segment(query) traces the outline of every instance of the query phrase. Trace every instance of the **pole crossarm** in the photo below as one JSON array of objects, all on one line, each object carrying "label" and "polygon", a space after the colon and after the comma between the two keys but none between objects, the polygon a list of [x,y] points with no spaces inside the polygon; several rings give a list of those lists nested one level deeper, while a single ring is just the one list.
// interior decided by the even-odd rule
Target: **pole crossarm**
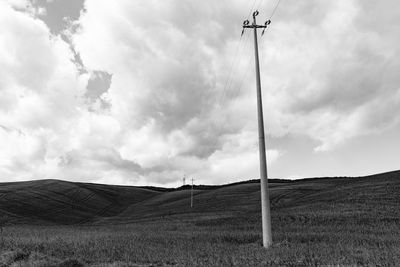
[{"label": "pole crossarm", "polygon": [[256,11],[254,12],[253,13],[253,22],[254,23],[250,24],[249,20],[245,20],[243,23],[243,29],[241,35],[243,35],[246,28],[262,28],[263,30],[261,35],[263,35],[267,27],[271,24],[271,20],[267,20],[264,24],[265,25],[257,25],[256,21],[256,17],[259,13],[260,12]]},{"label": "pole crossarm", "polygon": [[267,28],[267,26],[263,25],[245,25],[247,26],[243,25],[243,28]]}]

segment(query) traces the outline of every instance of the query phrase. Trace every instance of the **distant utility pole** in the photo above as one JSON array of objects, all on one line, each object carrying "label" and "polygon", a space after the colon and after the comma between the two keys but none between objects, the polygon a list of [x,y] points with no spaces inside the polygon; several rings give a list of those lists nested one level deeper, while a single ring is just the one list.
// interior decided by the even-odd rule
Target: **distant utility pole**
[{"label": "distant utility pole", "polygon": [[191,209],[193,206],[193,184],[194,178],[191,178],[192,185],[191,186]]},{"label": "distant utility pole", "polygon": [[183,186],[185,186],[186,178],[186,176],[184,174],[182,181],[183,179]]},{"label": "distant utility pole", "polygon": [[261,88],[260,71],[259,64],[258,45],[258,41],[257,28],[263,28],[262,35],[263,35],[267,26],[272,22],[269,20],[267,20],[264,25],[257,25],[256,20],[256,16],[260,13],[256,10],[253,14],[253,23],[250,25],[248,20],[243,22],[243,28],[242,35],[246,28],[252,28],[254,33],[255,62],[257,90],[257,99],[258,121],[259,145],[260,172],[261,188],[262,221],[263,245],[267,249],[272,243],[271,223],[270,204],[268,190],[268,178],[267,174],[266,153],[265,145],[264,126],[263,116],[262,97]]}]

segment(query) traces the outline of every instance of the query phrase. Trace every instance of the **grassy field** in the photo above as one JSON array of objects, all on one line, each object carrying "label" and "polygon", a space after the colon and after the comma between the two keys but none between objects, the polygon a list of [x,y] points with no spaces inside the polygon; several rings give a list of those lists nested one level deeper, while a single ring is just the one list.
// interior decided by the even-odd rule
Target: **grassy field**
[{"label": "grassy field", "polygon": [[3,230],[1,243],[0,266],[400,266],[400,171],[366,177],[311,179],[291,182],[273,181],[270,185],[274,245],[266,251],[261,246],[259,183],[252,182],[216,187],[197,187],[195,195],[195,208],[189,208],[189,190],[168,190],[157,188],[120,187],[62,182],[51,180],[38,182],[5,184],[0,185],[0,207],[7,223]]}]

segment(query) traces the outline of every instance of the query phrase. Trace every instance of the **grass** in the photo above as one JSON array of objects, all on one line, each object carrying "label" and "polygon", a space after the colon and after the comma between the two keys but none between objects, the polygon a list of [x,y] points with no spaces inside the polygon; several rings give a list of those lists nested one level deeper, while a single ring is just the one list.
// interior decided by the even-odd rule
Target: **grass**
[{"label": "grass", "polygon": [[184,190],[156,193],[150,198],[145,197],[129,206],[116,215],[99,217],[87,223],[78,225],[42,224],[23,224],[9,225],[4,228],[1,246],[0,266],[398,266],[400,259],[400,176],[398,172],[372,177],[325,179],[271,184],[272,221],[274,245],[268,250],[261,248],[261,233],[258,183],[246,183],[197,191],[194,209],[186,208],[187,200]]},{"label": "grass", "polygon": [[259,218],[248,216],[218,219],[218,215],[213,219],[199,220],[195,218],[183,220],[160,220],[114,226],[15,226],[6,228],[3,251],[22,251],[46,256],[51,259],[74,259],[86,265],[113,264],[131,263],[153,265],[202,266],[309,266],[332,265],[383,266],[395,266],[400,260],[400,228],[398,224],[391,222],[384,223],[378,219],[368,220],[355,216],[342,219],[313,214],[321,219],[315,221],[309,217],[307,212],[297,211],[297,214],[273,212],[274,245],[268,250],[261,248],[261,240]]}]

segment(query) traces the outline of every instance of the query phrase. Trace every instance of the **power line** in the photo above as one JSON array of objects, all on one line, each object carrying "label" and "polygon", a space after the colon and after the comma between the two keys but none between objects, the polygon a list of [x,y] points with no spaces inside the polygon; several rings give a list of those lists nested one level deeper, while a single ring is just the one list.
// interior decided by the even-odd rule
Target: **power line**
[{"label": "power line", "polygon": [[[227,80],[226,81],[225,85],[220,95],[221,98],[219,99],[218,103],[222,103],[225,100],[226,92],[230,87],[232,83],[232,73],[234,73],[233,69],[234,70],[235,70],[234,66],[236,66],[237,59],[241,60],[242,54],[238,57],[238,54],[239,50],[240,50],[241,53],[243,49],[242,49],[238,49],[241,47],[243,38],[242,37],[244,36],[241,36],[234,55],[235,55],[231,65]],[[248,40],[248,36],[246,36],[244,43],[244,45],[245,47]]]},{"label": "power line", "polygon": [[251,8],[246,18],[247,20],[251,17],[250,16],[254,9],[255,4],[257,1],[258,0],[254,0]]},{"label": "power line", "polygon": [[[246,35],[246,37],[244,43],[244,44],[241,50],[241,54],[238,61],[237,62],[239,67],[242,61],[243,55],[243,50],[244,52],[247,48],[249,43],[249,36],[251,35]],[[221,102],[225,101],[226,96],[229,95],[229,91],[231,90],[233,82],[233,79],[231,79],[227,88],[226,92],[224,92],[223,101]]]},{"label": "power line", "polygon": [[[235,50],[234,57],[230,65],[228,75],[224,84],[224,86],[217,99],[217,107],[221,108],[225,101],[227,97],[232,96],[236,95],[231,93],[232,86],[234,85],[234,79],[236,71],[237,71],[237,67],[241,65],[244,52],[246,50],[249,43],[249,35],[246,35],[244,39],[241,35]],[[235,94],[240,94],[241,89],[249,72],[247,67],[250,62],[250,54],[246,64],[246,69],[245,73],[241,75],[242,77],[236,80],[240,81],[239,86],[238,92]],[[259,8],[263,2],[263,0],[257,1],[259,0],[254,0],[251,6],[251,8],[247,16],[249,18],[253,10],[256,5],[256,3]],[[224,119],[218,128],[224,128],[228,121]],[[213,143],[211,147],[214,147],[218,142],[218,138],[215,138]],[[275,7],[273,13],[275,12],[279,3]]]},{"label": "power line", "polygon": [[246,80],[247,77],[250,69],[249,67],[250,63],[251,56],[249,54],[246,66],[246,70],[240,83],[239,84],[238,94],[240,94],[240,90],[241,90],[245,80]]},{"label": "power line", "polygon": [[[238,91],[240,94],[240,91],[249,72],[249,68],[248,68],[250,61],[250,56],[248,57],[248,61],[247,63],[245,75],[243,77],[241,82],[240,82]],[[271,21],[271,20],[279,6],[281,2],[281,0],[278,0],[268,20]],[[266,31],[270,28],[268,27],[264,29]],[[260,3],[261,4],[262,0]]]},{"label": "power line", "polygon": [[[250,55],[248,61],[246,65],[246,69],[247,69],[240,82],[239,85],[238,93],[240,93],[240,91],[247,76],[249,71],[248,72],[248,68],[247,68],[250,62]],[[268,25],[278,8],[281,2],[281,0],[278,0],[268,20],[266,21],[269,21]],[[264,1],[265,0],[262,0],[258,2],[257,9],[258,10]],[[252,5],[252,9],[253,9],[257,1],[258,0],[254,0]],[[247,14],[247,19],[249,18],[252,10],[251,9],[248,15]],[[262,35],[263,35],[265,30],[268,30],[268,26],[267,28],[265,28]],[[246,46],[244,47],[247,47],[247,42],[248,38],[247,37],[245,44],[246,42]],[[228,92],[230,88],[231,88],[229,84],[228,88]],[[230,84],[232,84],[232,80],[231,79]],[[242,61],[239,61],[239,65],[240,63]]]},{"label": "power line", "polygon": [[282,0],[278,0],[276,5],[271,14],[269,20],[271,20],[277,9],[281,1]]},{"label": "power line", "polygon": [[263,2],[263,0],[261,0],[258,5],[256,9],[256,11],[260,9],[260,7]]},{"label": "power line", "polygon": [[[250,59],[251,57],[249,54],[248,59],[246,65],[246,70],[241,79],[238,80],[240,80],[238,89],[236,93],[236,94],[230,94],[231,88],[232,83],[233,85],[233,81],[234,80],[230,79],[229,80],[227,88],[224,88],[229,92],[223,91],[222,102],[224,102],[226,97],[226,95],[233,96],[237,94],[240,94],[240,92],[247,77],[249,72],[249,68],[248,67],[250,63]],[[278,0],[275,5],[268,20],[267,21],[266,26],[267,24],[269,25],[271,20],[278,8],[282,0]],[[248,34],[246,39],[245,39],[243,48],[245,48],[240,51],[246,50],[248,43],[249,36]],[[258,2],[257,9],[259,9],[263,2],[263,0],[262,0]],[[240,66],[241,60],[243,53],[241,53],[238,61],[238,65]],[[252,8],[254,8],[255,4],[256,4],[257,0],[253,0]],[[268,27],[266,27],[263,32],[262,35],[263,35],[265,30],[268,30]],[[247,19],[248,19],[251,13],[251,9],[250,12],[247,17]],[[224,125],[227,121],[223,121],[225,122]]]},{"label": "power line", "polygon": [[[242,34],[241,35],[235,51],[233,60],[229,68],[229,70],[227,78],[223,88],[219,95],[216,102],[219,109],[225,101],[228,94],[231,89],[233,82],[234,73],[237,71],[237,66],[242,62],[243,50],[247,48],[248,45],[249,35],[246,35],[244,39]],[[249,18],[253,9],[256,4],[258,0],[254,0],[247,17]],[[218,140],[219,139],[215,138],[213,143],[212,146],[213,147],[217,144]],[[220,128],[224,127],[226,124],[226,120],[224,120],[222,124],[221,123]]]},{"label": "power line", "polygon": [[[233,60],[229,69],[229,73],[222,92],[220,96],[222,96],[223,100],[225,100],[225,91],[230,89],[231,88],[232,80],[232,73],[235,73],[234,69],[235,71],[236,64],[235,64],[237,60],[240,46],[241,46],[243,38],[242,34],[239,39],[239,42],[236,48],[236,50],[234,56],[234,60]],[[259,0],[254,0],[247,16],[247,20],[249,18],[254,8],[254,7],[258,1]],[[248,35],[247,37],[244,42],[245,42],[244,48],[245,47],[247,47]],[[239,65],[240,63],[242,55],[242,54],[241,52],[239,58]],[[221,103],[222,102],[220,98],[218,102],[219,103]],[[258,5],[259,6],[263,0],[261,0]],[[240,49],[240,52],[243,50],[244,49]]]},{"label": "power line", "polygon": [[242,36],[241,36],[238,43],[234,56],[234,60],[232,62],[227,79],[225,83],[225,85],[223,89],[223,93],[225,91],[230,80],[233,68],[233,67],[235,64],[237,57],[240,45],[241,45],[242,40]]},{"label": "power line", "polygon": [[[219,96],[217,103],[217,108],[221,110],[218,110],[218,113],[221,114],[222,108],[228,95],[230,90],[231,90],[231,86],[233,82],[233,78],[231,78],[235,76],[231,76],[227,81],[225,86]],[[242,52],[247,46],[249,42],[249,35],[246,35],[243,42],[241,42],[238,46],[240,53],[240,57],[236,57],[234,61],[236,63],[235,66],[236,67],[238,62],[239,63],[240,63],[242,59]],[[217,126],[219,116],[215,116],[215,121],[213,118],[212,120],[218,128],[222,129],[226,126],[227,122],[227,120],[223,120],[222,123]],[[210,145],[211,148],[213,148],[217,145],[220,136],[218,135]],[[232,68],[233,73],[236,68]]]}]

